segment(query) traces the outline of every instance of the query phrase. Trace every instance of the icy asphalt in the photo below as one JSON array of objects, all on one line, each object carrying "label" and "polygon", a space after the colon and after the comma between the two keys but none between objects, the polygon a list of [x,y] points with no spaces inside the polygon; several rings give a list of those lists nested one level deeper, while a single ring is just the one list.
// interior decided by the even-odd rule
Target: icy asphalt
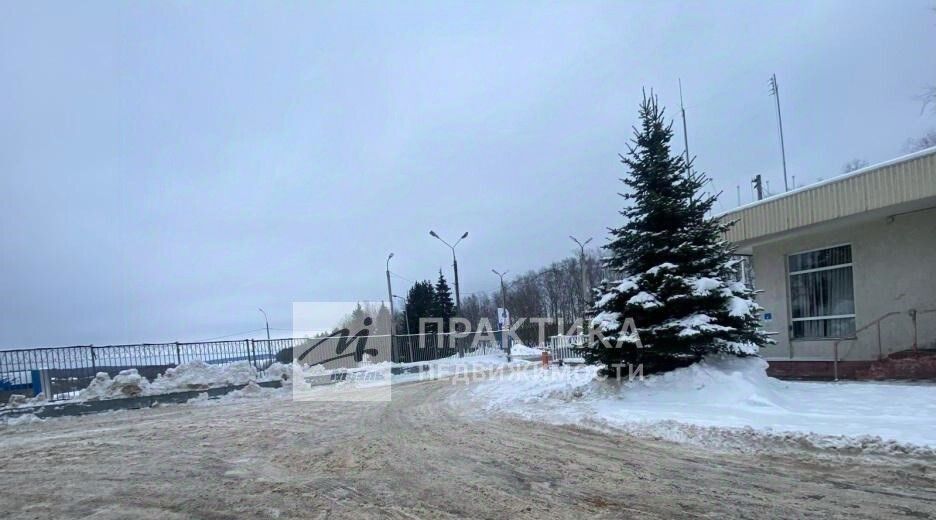
[{"label": "icy asphalt", "polygon": [[420,518],[922,518],[936,515],[936,474],[929,463],[820,456],[811,453],[732,453],[568,426],[556,426],[479,412],[480,404],[465,387],[441,380],[396,386],[390,403],[296,402],[286,398],[257,397],[51,420],[0,429],[0,468],[5,490],[0,496],[0,510],[5,518]]}]

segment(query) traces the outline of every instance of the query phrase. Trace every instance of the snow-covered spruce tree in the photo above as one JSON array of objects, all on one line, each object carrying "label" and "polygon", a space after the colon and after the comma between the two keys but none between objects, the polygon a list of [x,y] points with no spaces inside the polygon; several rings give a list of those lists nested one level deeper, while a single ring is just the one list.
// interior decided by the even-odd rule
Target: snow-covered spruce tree
[{"label": "snow-covered spruce tree", "polygon": [[629,202],[621,213],[627,221],[623,226],[612,230],[605,265],[622,278],[612,282],[605,281],[597,291],[592,323],[593,337],[581,351],[587,362],[604,365],[603,374],[617,374],[618,366],[643,365],[643,373],[663,372],[698,361],[706,354],[727,353],[743,356],[756,354],[769,340],[759,325],[758,313],[761,309],[754,301],[754,292],[734,278],[733,248],[721,237],[728,226],[705,216],[717,198],[700,192],[706,180],[705,175],[690,172],[682,155],[672,155],[669,144],[673,134],[670,124],[664,123],[664,113],[652,92],[648,98],[645,94],[639,113],[641,122],[626,156],[620,156],[629,173],[622,181],[631,189],[623,197]]},{"label": "snow-covered spruce tree", "polygon": [[449,332],[449,321],[455,314],[455,306],[452,297],[452,293],[440,268],[439,277],[434,288],[433,309],[433,317],[444,319],[443,332]]}]

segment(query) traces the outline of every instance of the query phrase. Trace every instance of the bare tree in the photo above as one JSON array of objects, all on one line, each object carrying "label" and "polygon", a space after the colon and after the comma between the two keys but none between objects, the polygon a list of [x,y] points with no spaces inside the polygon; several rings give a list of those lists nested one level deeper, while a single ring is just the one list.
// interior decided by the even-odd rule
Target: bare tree
[{"label": "bare tree", "polygon": [[932,86],[927,88],[926,88],[921,96],[922,104],[921,113],[924,113],[928,107],[936,115],[936,86]]},{"label": "bare tree", "polygon": [[860,169],[868,166],[869,165],[868,161],[859,158],[855,158],[845,163],[842,168],[842,173],[846,173]]},{"label": "bare tree", "polygon": [[913,152],[933,147],[936,147],[936,129],[931,129],[926,134],[919,138],[912,138],[907,140],[905,147],[907,152]]},{"label": "bare tree", "polygon": [[[544,327],[548,336],[567,332],[582,315],[587,304],[583,299],[581,284],[582,266],[577,254],[552,263],[537,270],[532,270],[513,279],[506,288],[507,307],[514,318],[552,318],[554,322]],[[585,267],[588,287],[597,287],[601,280],[612,276],[602,264],[598,250],[586,252]],[[526,343],[533,344],[539,341],[539,324],[526,321],[524,325],[517,329],[518,336]],[[492,307],[503,306],[499,291],[494,291],[490,299]],[[558,323],[561,319],[564,329],[560,331]],[[478,314],[494,313],[492,309]]]}]

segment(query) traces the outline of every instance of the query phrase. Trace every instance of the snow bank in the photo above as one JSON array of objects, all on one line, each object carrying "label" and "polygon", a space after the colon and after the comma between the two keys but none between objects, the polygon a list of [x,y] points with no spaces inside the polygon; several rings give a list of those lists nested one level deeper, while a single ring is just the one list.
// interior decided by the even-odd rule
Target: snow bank
[{"label": "snow bank", "polygon": [[168,369],[154,380],[151,386],[151,392],[156,394],[204,389],[223,386],[244,385],[257,379],[257,372],[253,365],[245,361],[222,365],[211,365],[201,361],[188,362],[173,368]]},{"label": "snow bank", "polygon": [[30,424],[45,421],[33,414],[25,414],[20,416],[8,417],[0,417],[0,426],[17,426],[25,424]]},{"label": "snow bank", "polygon": [[514,356],[538,356],[542,355],[543,351],[539,348],[531,347],[518,343],[511,344],[511,354]]},{"label": "snow bank", "polygon": [[137,369],[128,369],[120,372],[112,379],[107,372],[98,372],[88,387],[79,392],[78,399],[80,401],[107,399],[148,395],[149,387],[149,381],[138,373]]},{"label": "snow bank", "polygon": [[767,437],[824,448],[888,452],[903,451],[936,453],[936,386],[923,384],[887,384],[867,382],[837,383],[785,382],[766,376],[766,362],[759,358],[717,357],[665,374],[627,382],[598,381],[596,367],[566,367],[525,371],[503,380],[485,382],[472,388],[473,394],[486,400],[488,410],[509,412],[533,419],[555,423],[607,427],[675,441],[722,446],[751,445],[740,438]]},{"label": "snow bank", "polygon": [[[462,376],[502,368],[522,368],[532,366],[535,362],[518,359],[519,356],[532,355],[540,355],[542,350],[515,344],[512,351],[513,359],[508,365],[505,352],[498,352],[482,355],[453,356],[431,360],[405,363],[391,363],[387,361],[365,365],[355,368],[345,368],[326,370],[320,365],[309,366],[287,365],[287,370],[296,370],[293,376],[297,381],[310,377],[326,377],[336,374],[350,374],[345,381],[358,381],[358,385],[370,385],[379,386]],[[302,386],[297,391],[306,392],[306,388]],[[322,391],[329,391],[323,387]]]},{"label": "snow bank", "polygon": [[219,387],[247,385],[253,382],[279,380],[286,381],[292,377],[292,366],[275,363],[266,369],[261,377],[249,362],[244,361],[221,365],[213,365],[198,360],[170,368],[151,382],[138,373],[136,369],[124,370],[112,378],[105,372],[99,372],[88,386],[78,394],[77,400],[82,401],[153,395],[206,389]]},{"label": "snow bank", "polygon": [[392,365],[392,367],[406,368],[420,366],[427,366],[428,370],[417,372],[405,372],[392,375],[392,383],[399,383],[430,380],[477,373],[499,368],[521,368],[535,364],[535,362],[521,360],[516,357],[528,354],[518,354],[514,349],[521,346],[523,352],[542,352],[536,349],[519,345],[513,345],[512,350],[513,360],[508,364],[506,360],[506,353],[498,352],[481,356],[470,356],[462,357],[454,356],[428,361]]}]

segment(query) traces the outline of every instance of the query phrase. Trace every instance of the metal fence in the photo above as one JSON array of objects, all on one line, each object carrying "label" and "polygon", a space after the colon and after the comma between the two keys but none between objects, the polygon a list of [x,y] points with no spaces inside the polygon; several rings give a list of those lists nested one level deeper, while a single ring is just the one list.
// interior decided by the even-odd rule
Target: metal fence
[{"label": "metal fence", "polygon": [[169,368],[180,364],[199,360],[211,364],[227,364],[241,361],[250,363],[260,372],[270,365],[275,358],[272,341],[260,340],[235,340],[208,342],[117,345],[101,346],[79,346],[10,350],[0,351],[0,395],[14,393],[35,395],[41,391],[51,400],[68,398],[87,386],[97,373],[105,372],[113,376],[124,370],[132,368],[151,380]]},{"label": "metal fence", "polygon": [[582,355],[575,350],[585,344],[587,338],[583,335],[575,335],[573,336],[561,335],[559,336],[553,336],[549,338],[548,348],[552,359],[560,360],[579,359]]},{"label": "metal fence", "polygon": [[322,365],[327,369],[346,368],[355,368],[364,363],[377,363],[387,361],[395,363],[406,363],[423,362],[443,358],[487,355],[502,350],[496,336],[472,333],[468,335],[447,333],[433,333],[435,334],[389,335],[379,335],[367,336],[366,342],[360,343],[349,337],[330,337],[310,339],[272,340],[278,343],[274,349],[277,353],[276,360],[284,362],[295,360],[301,364]]},{"label": "metal fence", "polygon": [[88,385],[98,372],[105,372],[114,377],[121,371],[133,368],[148,379],[153,379],[170,367],[193,361],[201,361],[210,364],[250,363],[260,374],[274,362],[290,363],[295,359],[303,364],[322,365],[327,369],[356,368],[366,364],[383,362],[404,363],[421,362],[455,356],[479,356],[501,351],[499,341],[474,334],[467,336],[451,334],[396,335],[368,336],[363,343],[353,337],[293,338],[266,340],[238,340],[203,342],[61,347],[11,350],[0,350],[0,400],[14,393],[35,396],[41,391],[50,400],[66,399],[74,396]]}]

